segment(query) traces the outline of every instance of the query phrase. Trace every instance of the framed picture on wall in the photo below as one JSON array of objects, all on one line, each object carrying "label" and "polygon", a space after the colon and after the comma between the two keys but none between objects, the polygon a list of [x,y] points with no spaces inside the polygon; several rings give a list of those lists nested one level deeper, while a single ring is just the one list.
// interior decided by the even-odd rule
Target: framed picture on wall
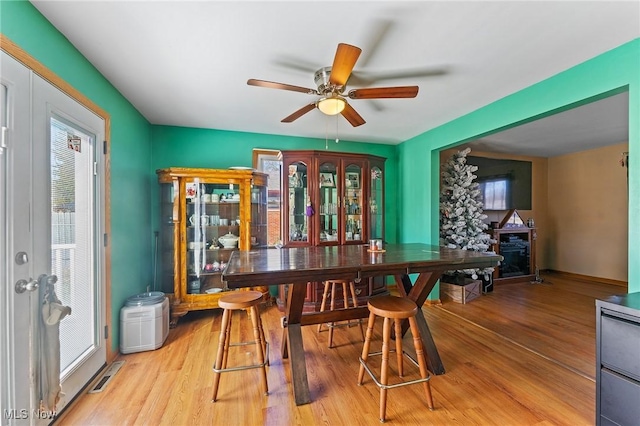
[{"label": "framed picture on wall", "polygon": [[335,183],[333,174],[331,173],[320,173],[320,186],[323,187],[335,187]]}]

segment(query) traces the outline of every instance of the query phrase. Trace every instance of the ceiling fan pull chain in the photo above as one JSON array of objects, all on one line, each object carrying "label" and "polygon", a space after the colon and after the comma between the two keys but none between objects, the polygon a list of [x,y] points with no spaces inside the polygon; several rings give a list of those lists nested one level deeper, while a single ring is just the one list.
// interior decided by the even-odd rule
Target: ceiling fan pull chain
[{"label": "ceiling fan pull chain", "polygon": [[328,115],[325,121],[325,150],[328,150],[328,127],[329,123],[328,122],[329,118]]}]

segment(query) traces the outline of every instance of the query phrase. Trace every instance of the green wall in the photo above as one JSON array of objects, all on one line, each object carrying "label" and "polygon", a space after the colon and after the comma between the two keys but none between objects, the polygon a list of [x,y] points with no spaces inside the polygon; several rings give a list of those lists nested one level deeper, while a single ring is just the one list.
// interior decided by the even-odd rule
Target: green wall
[{"label": "green wall", "polygon": [[112,350],[119,346],[119,311],[127,297],[145,291],[152,277],[152,261],[151,226],[149,222],[151,200],[150,196],[156,188],[150,177],[153,173],[151,166],[151,126],[144,118],[28,1],[0,1],[0,31],[38,61],[110,114],[111,122],[110,178],[111,182],[111,280]]},{"label": "green wall", "polygon": [[[629,94],[629,149],[631,158],[640,145],[640,39],[636,39],[556,75],[407,141],[398,146],[400,203],[398,215],[402,224],[399,241],[406,242],[420,241],[438,243],[438,207],[439,151],[474,139],[528,122],[627,90]],[[635,244],[640,238],[640,216],[633,213],[640,208],[640,169],[631,167],[629,171],[629,292],[640,291],[640,245]],[[426,188],[413,186],[410,182],[426,182]]]},{"label": "green wall", "polygon": [[[227,168],[233,166],[252,166],[252,152],[253,148],[283,150],[298,149],[325,150],[325,140],[251,133],[192,128],[161,126],[153,126],[153,149],[152,164],[153,170],[169,167],[186,167]],[[397,171],[396,146],[343,141],[337,143],[329,141],[328,151],[363,153],[375,155],[387,158],[385,165],[385,236],[388,241],[396,242],[399,230],[395,206],[398,204],[397,191]],[[153,224],[157,227],[157,216],[156,211],[151,219]]]}]

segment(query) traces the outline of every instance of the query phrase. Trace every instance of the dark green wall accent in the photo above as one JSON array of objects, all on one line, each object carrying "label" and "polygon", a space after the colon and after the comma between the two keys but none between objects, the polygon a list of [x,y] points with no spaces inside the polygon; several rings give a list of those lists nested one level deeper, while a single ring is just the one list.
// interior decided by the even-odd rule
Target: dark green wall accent
[{"label": "dark green wall accent", "polygon": [[[531,210],[532,196],[532,162],[519,160],[505,159],[498,159],[469,155],[467,158],[467,164],[473,165],[478,167],[475,173],[478,183],[491,179],[508,179],[506,204],[504,210],[513,208],[520,210]],[[486,201],[483,209],[488,210]],[[483,193],[483,198],[486,200]]]}]

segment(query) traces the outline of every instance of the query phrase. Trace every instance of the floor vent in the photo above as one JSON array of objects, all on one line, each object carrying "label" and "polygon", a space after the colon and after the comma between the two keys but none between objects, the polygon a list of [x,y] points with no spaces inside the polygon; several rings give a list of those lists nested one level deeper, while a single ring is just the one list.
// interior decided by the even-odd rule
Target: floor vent
[{"label": "floor vent", "polygon": [[109,366],[102,376],[95,385],[88,393],[98,393],[103,391],[111,380],[120,369],[125,361],[115,361]]}]

